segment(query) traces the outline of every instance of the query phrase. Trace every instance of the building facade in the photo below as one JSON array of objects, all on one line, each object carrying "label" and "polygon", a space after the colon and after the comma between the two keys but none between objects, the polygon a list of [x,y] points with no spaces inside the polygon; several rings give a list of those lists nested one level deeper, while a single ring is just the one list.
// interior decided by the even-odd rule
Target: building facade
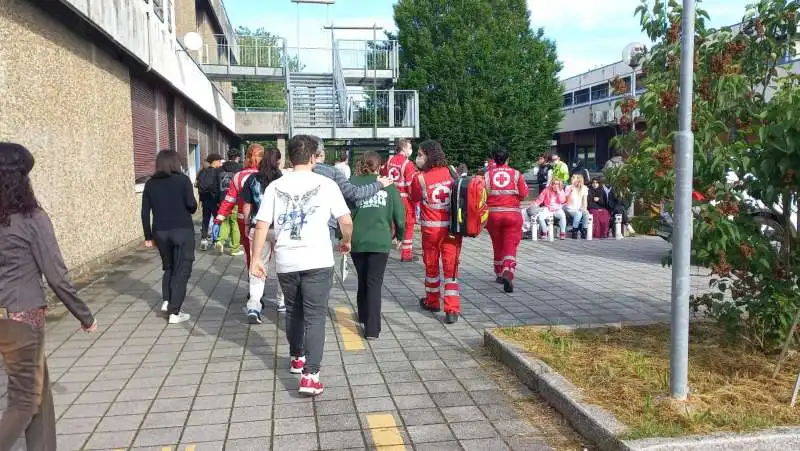
[{"label": "building facade", "polygon": [[160,149],[173,148],[182,155],[187,173],[194,177],[208,153],[223,153],[240,142],[235,133],[235,112],[230,103],[230,86],[211,82],[181,44],[180,38],[185,32],[211,30],[215,36],[233,32],[219,0],[0,0],[0,141],[17,142],[32,150],[37,162],[31,177],[40,202],[52,219],[69,269],[78,272],[143,240],[139,217],[141,184],[154,172],[155,156]]}]

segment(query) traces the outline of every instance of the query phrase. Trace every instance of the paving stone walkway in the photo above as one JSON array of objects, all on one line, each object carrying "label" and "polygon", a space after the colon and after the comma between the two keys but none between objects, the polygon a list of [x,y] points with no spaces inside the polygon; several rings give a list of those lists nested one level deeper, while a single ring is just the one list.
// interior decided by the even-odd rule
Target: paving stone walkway
[{"label": "paving stone walkway", "polygon": [[[643,322],[663,320],[668,317],[670,272],[659,264],[668,247],[658,239],[645,237],[615,241],[523,242],[520,250],[516,292],[508,296],[492,279],[490,242],[486,237],[467,241],[462,256],[463,319],[454,325],[443,325],[441,318],[419,310],[416,300],[424,293],[422,263],[402,264],[393,255],[387,271],[383,307],[384,326],[380,340],[368,342],[359,337],[352,320],[355,297],[355,274],[332,290],[322,373],[326,393],[314,399],[297,396],[297,377],[288,374],[288,351],[281,319],[272,311],[263,325],[246,325],[243,308],[248,286],[242,258],[198,252],[185,305],[193,320],[169,327],[159,313],[161,269],[157,253],[140,250],[120,261],[108,276],[83,290],[83,297],[90,301],[101,327],[97,334],[83,334],[71,316],[48,324],[48,355],[58,420],[59,450],[176,449],[191,451],[221,450],[411,449],[422,450],[549,450],[535,427],[517,416],[505,392],[480,368],[470,351],[481,345],[483,328],[519,324],[580,324],[624,321]],[[267,284],[267,298],[274,298],[275,283],[273,278]],[[0,392],[5,393],[5,376],[0,374]],[[696,277],[697,291],[705,284],[703,277]]]}]

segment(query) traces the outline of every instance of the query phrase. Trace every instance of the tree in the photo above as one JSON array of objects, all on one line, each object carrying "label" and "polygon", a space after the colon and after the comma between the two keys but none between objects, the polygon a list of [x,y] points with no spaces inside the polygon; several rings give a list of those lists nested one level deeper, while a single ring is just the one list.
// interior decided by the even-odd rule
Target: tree
[{"label": "tree", "polygon": [[393,7],[400,46],[400,88],[420,90],[420,121],[422,137],[440,140],[452,162],[464,162],[471,168],[481,167],[493,146],[502,145],[512,151],[512,163],[519,168],[527,170],[539,154],[549,150],[552,137],[562,117],[562,88],[557,76],[561,66],[557,61],[555,44],[544,37],[543,30],[532,31],[525,0],[401,0]]},{"label": "tree", "polygon": [[[800,257],[797,234],[791,218],[792,203],[798,199],[800,158],[800,79],[780,66],[783,57],[796,55],[798,2],[785,0],[760,0],[746,10],[740,28],[706,29],[707,12],[697,9],[694,109],[694,190],[706,198],[696,202],[691,255],[695,263],[711,269],[715,292],[691,299],[693,307],[719,321],[733,338],[742,339],[765,351],[776,351],[790,334],[792,319],[800,305],[798,286],[800,279]],[[619,101],[623,114],[619,126],[623,133],[614,144],[628,153],[626,164],[606,174],[614,185],[632,190],[649,204],[665,201],[669,210],[674,193],[675,171],[673,140],[678,127],[678,98],[680,63],[681,8],[676,2],[657,0],[652,7],[644,0],[637,10],[643,29],[655,43],[644,64],[646,91],[638,101],[630,97]],[[646,131],[633,130],[632,111],[638,107],[646,122]]]},{"label": "tree", "polygon": [[[238,59],[238,65],[248,67],[279,68],[283,66],[283,59],[287,57],[289,70],[294,73],[303,69],[298,56],[284,55],[281,39],[277,36],[261,28],[253,31],[246,27],[239,27],[237,31],[239,51],[237,55]],[[283,109],[287,107],[285,83],[271,82],[261,82],[236,80],[232,84],[239,91],[233,95],[235,107],[244,108],[268,108]]]}]

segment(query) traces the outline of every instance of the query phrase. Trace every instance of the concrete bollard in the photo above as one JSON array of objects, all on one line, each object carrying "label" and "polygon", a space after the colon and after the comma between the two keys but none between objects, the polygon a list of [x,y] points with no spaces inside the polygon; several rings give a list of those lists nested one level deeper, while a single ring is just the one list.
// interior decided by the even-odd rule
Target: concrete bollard
[{"label": "concrete bollard", "polygon": [[554,240],[554,218],[552,213],[551,213],[547,216],[546,221],[547,229],[548,241],[553,242]]},{"label": "concrete bollard", "polygon": [[622,216],[621,214],[617,214],[615,216],[614,231],[615,239],[620,241],[623,237],[622,226]]},{"label": "concrete bollard", "polygon": [[589,214],[588,216],[586,240],[589,241],[593,240],[593,226],[594,220],[593,215]]},{"label": "concrete bollard", "polygon": [[540,232],[538,213],[537,215],[533,217],[531,231],[532,229],[532,240],[534,241],[538,241],[539,236]]}]

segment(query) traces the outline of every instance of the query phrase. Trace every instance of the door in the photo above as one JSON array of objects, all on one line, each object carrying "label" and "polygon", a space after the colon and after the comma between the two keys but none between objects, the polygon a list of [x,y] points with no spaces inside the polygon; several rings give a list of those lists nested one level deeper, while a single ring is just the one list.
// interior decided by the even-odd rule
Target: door
[{"label": "door", "polygon": [[201,166],[201,157],[200,153],[199,144],[193,143],[189,144],[188,165],[188,175],[193,182],[195,182],[198,171]]}]

